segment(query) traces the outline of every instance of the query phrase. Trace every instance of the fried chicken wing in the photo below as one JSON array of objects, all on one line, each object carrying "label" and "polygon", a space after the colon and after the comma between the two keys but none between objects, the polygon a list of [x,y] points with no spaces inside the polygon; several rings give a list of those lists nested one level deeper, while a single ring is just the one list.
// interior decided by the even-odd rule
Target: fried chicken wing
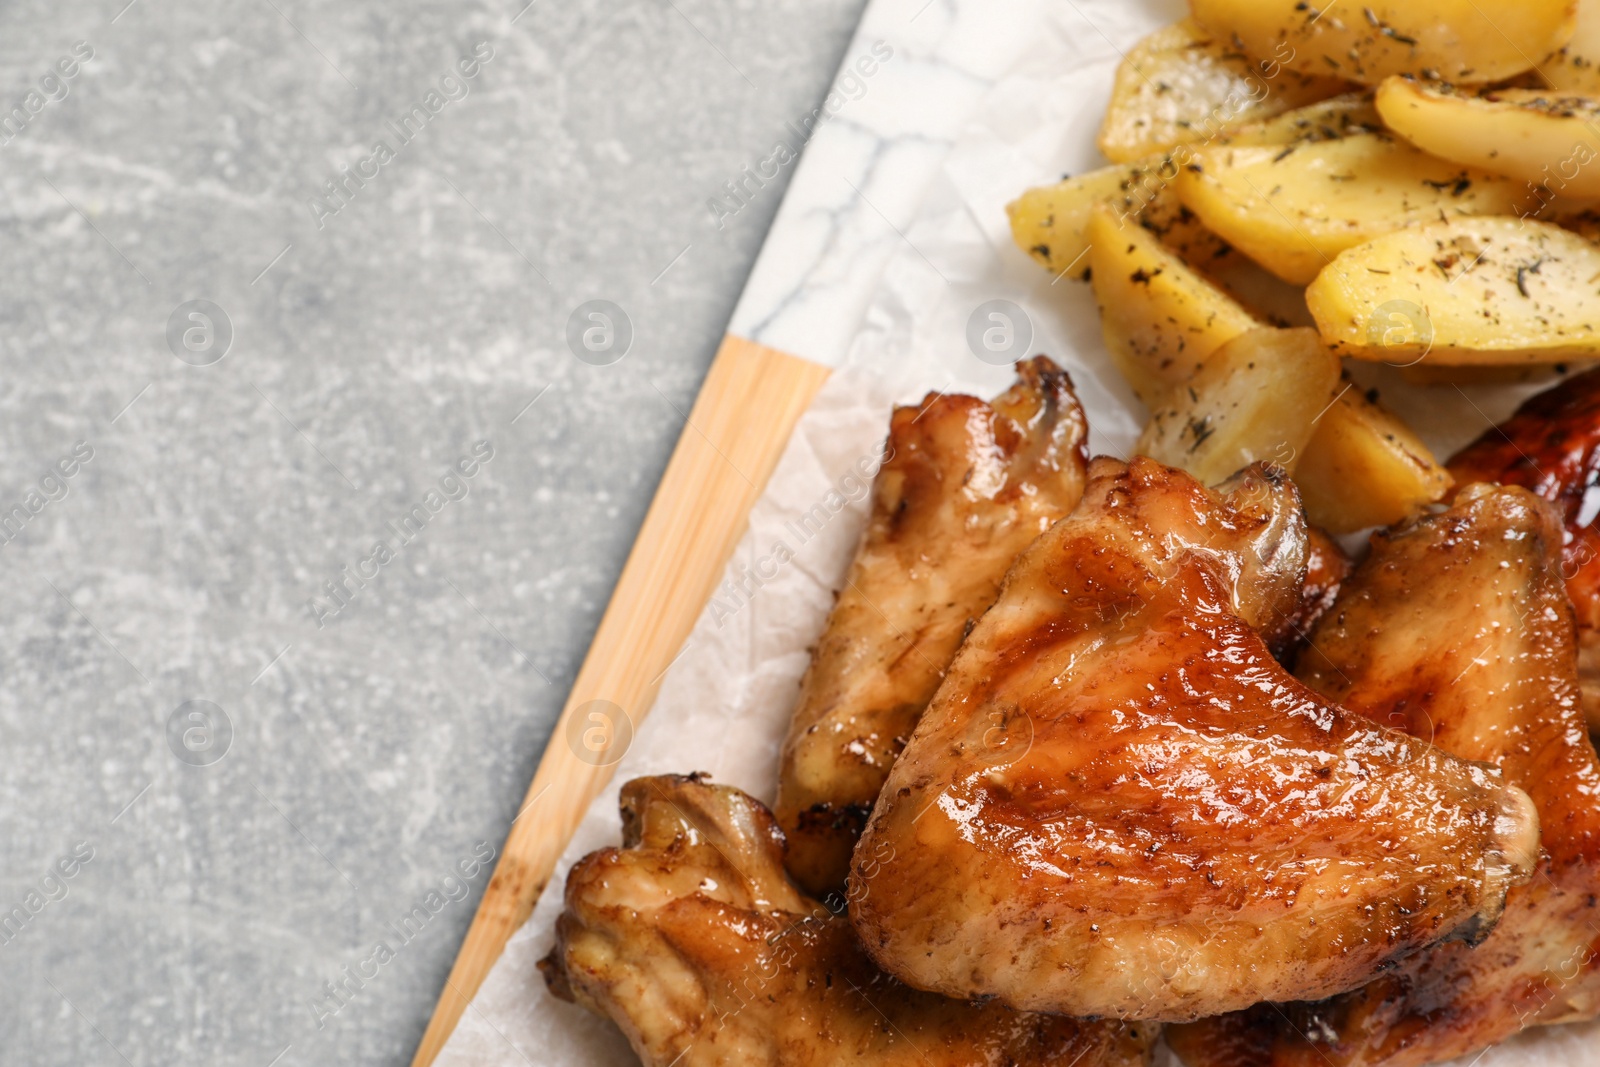
[{"label": "fried chicken wing", "polygon": [[1155,1028],[1016,1013],[999,1005],[958,1002],[909,989],[881,972],[867,959],[847,921],[802,895],[782,870],[783,834],[766,808],[736,789],[708,785],[698,777],[667,776],[634,780],[623,787],[624,846],[588,855],[569,875],[556,948],[540,966],[552,991],[618,1023],[647,1067],[1040,1067],[1130,1067],[1148,1063]]},{"label": "fried chicken wing", "polygon": [[788,868],[804,889],[820,897],[842,892],[854,845],[888,772],[972,623],[993,603],[1006,570],[1027,545],[1075,505],[1083,492],[1087,425],[1067,374],[1044,356],[1018,363],[1019,382],[991,403],[963,395],[931,394],[918,406],[898,408],[892,417],[885,462],[875,482],[870,522],[806,676],[783,750],[775,811],[789,839]]},{"label": "fried chicken wing", "polygon": [[1600,510],[1600,487],[1600,369],[1569,378],[1525,402],[1510,419],[1463,448],[1449,463],[1457,486],[1479,481],[1523,486],[1559,507],[1563,525],[1562,574],[1578,617],[1578,676],[1590,729],[1600,730],[1600,532],[1594,525]]},{"label": "fried chicken wing", "polygon": [[1594,523],[1600,511],[1600,493],[1600,368],[1568,379],[1526,401],[1506,423],[1488,431],[1450,460],[1449,469],[1459,486],[1484,481],[1525,487],[1557,505],[1565,528],[1562,570],[1576,612],[1582,696],[1591,728],[1600,732],[1600,531]]},{"label": "fried chicken wing", "polygon": [[1297,493],[1277,467],[1251,467],[1221,492],[1205,489],[1182,472],[1140,458],[1127,465],[1099,458],[1079,508],[1033,545],[1010,571],[1001,597],[971,633],[883,790],[855,857],[850,912],[869,954],[908,984],[954,996],[992,996],[1017,1009],[1165,1021],[1188,1020],[1261,1002],[1327,995],[1363,984],[1388,962],[1444,937],[1482,936],[1498,916],[1508,887],[1528,877],[1538,851],[1537,818],[1526,794],[1503,783],[1499,774],[1345,711],[1301,685],[1278,664],[1255,627],[1293,608],[1303,583],[1306,533]]},{"label": "fried chicken wing", "polygon": [[1510,891],[1500,923],[1479,945],[1442,944],[1413,957],[1361,990],[1322,1003],[1270,1006],[1177,1029],[1170,1038],[1190,1067],[1415,1067],[1473,1053],[1530,1026],[1595,1017],[1600,1011],[1600,772],[1578,703],[1571,617],[1558,569],[1562,535],[1556,513],[1526,490],[1478,485],[1465,488],[1449,512],[1420,519],[1375,539],[1372,554],[1347,582],[1334,609],[1316,631],[1299,670],[1307,684],[1356,713],[1434,743],[1464,758],[1491,763],[1528,792],[1539,809],[1545,855],[1533,880]]}]

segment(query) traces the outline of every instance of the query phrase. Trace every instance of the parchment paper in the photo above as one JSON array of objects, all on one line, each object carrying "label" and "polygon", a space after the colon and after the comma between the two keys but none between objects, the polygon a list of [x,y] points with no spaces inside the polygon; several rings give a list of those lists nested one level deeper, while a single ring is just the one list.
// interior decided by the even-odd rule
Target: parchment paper
[{"label": "parchment paper", "polygon": [[[1145,415],[1104,354],[1094,302],[1086,286],[1052,279],[1012,246],[1003,205],[1027,187],[1104,164],[1092,145],[1120,54],[1142,35],[1183,13],[1176,2],[1068,1],[1035,27],[1035,44],[987,96],[964,137],[956,144],[887,269],[842,368],[830,379],[804,416],[730,563],[725,584],[703,613],[609,787],[591,807],[529,922],[512,940],[438,1061],[441,1067],[634,1065],[637,1061],[613,1025],[547,995],[535,964],[549,950],[566,872],[578,857],[621,839],[615,798],[620,784],[639,775],[701,771],[770,802],[775,788],[778,749],[808,656],[853,553],[866,512],[865,479],[881,446],[891,406],[935,389],[991,395],[1010,383],[1011,370],[979,361],[966,340],[967,320],[984,301],[1009,298],[1024,309],[1035,336],[1029,351],[1046,352],[1070,370],[1090,416],[1094,451],[1126,456]],[[1507,414],[1532,388],[1412,389],[1380,370],[1373,381],[1434,447],[1446,455]],[[1477,1067],[1600,1067],[1600,1024],[1538,1031],[1485,1054]],[[803,542],[789,524],[821,503],[832,516],[818,534]]]}]

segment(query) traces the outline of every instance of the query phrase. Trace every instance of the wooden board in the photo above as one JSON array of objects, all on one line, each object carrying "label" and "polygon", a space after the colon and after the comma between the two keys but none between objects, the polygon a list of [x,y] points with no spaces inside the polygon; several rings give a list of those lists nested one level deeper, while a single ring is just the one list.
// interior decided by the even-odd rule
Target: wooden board
[{"label": "wooden board", "polygon": [[711,594],[794,427],[829,373],[826,367],[729,335],[720,347],[685,426],[526,797],[510,829],[494,871],[413,1061],[413,1067],[429,1067],[512,935],[524,923],[585,812],[611,778],[620,751],[596,755],[568,739],[585,733],[583,720],[568,734],[576,712],[594,700],[609,701],[624,711],[635,729],[648,713],[666,669],[676,657]]}]

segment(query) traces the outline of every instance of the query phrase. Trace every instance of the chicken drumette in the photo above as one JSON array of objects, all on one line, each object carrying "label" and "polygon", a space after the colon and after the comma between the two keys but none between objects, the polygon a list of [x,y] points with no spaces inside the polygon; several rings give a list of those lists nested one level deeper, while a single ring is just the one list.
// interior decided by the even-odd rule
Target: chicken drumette
[{"label": "chicken drumette", "polygon": [[1576,612],[1580,681],[1590,729],[1600,730],[1600,529],[1595,524],[1600,511],[1600,372],[1599,368],[1574,377],[1526,401],[1506,423],[1488,431],[1452,459],[1448,467],[1458,486],[1483,481],[1525,487],[1557,505],[1564,528],[1561,571]]},{"label": "chicken drumette", "polygon": [[788,868],[807,892],[839,901],[856,841],[888,772],[973,622],[993,603],[1007,569],[1024,548],[1075,505],[1083,492],[1087,427],[1068,375],[1044,356],[1017,364],[1019,382],[990,403],[965,395],[931,394],[919,405],[894,411],[883,465],[874,485],[870,522],[804,681],[783,751],[775,812],[789,840]]},{"label": "chicken drumette", "polygon": [[877,969],[862,951],[850,925],[798,891],[782,868],[783,837],[767,808],[735,789],[709,785],[698,777],[665,776],[633,780],[622,789],[624,847],[601,850],[583,859],[569,875],[555,949],[541,966],[551,991],[617,1022],[646,1067],[1082,1067],[1133,1067],[1148,1063],[1155,1028],[1018,1013],[994,1003],[972,1005],[909,989]]}]

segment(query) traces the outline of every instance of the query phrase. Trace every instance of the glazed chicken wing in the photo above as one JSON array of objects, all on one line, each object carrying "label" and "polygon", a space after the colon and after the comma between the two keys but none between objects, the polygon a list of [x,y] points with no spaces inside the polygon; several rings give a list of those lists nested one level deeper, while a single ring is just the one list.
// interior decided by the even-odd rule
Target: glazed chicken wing
[{"label": "glazed chicken wing", "polygon": [[551,990],[617,1022],[647,1067],[1090,1067],[1131,1067],[1147,1063],[1155,1028],[1020,1014],[995,1004],[976,1005],[911,990],[880,972],[864,955],[847,921],[802,895],[783,873],[783,837],[767,809],[736,789],[707,785],[696,776],[635,779],[621,790],[625,845],[588,855],[570,873],[555,949],[541,966]]},{"label": "glazed chicken wing", "polygon": [[1553,511],[1525,490],[1477,485],[1466,488],[1449,511],[1380,536],[1313,637],[1300,669],[1308,685],[1353,711],[1471,759],[1494,764],[1529,793],[1539,809],[1545,854],[1533,880],[1510,891],[1500,924],[1479,945],[1443,944],[1413,957],[1365,988],[1323,1003],[1269,1006],[1175,1030],[1171,1041],[1191,1067],[1422,1065],[1472,1054],[1529,1026],[1595,1017],[1600,1008],[1600,773],[1578,704],[1571,618],[1559,570],[1561,530]]},{"label": "glazed chicken wing", "polygon": [[1538,850],[1537,819],[1527,794],[1504,784],[1499,773],[1350,714],[1301,685],[1276,662],[1256,628],[1297,604],[1305,567],[1305,526],[1295,490],[1278,468],[1251,467],[1221,492],[1204,489],[1184,473],[1141,458],[1127,466],[1102,458],[1093,464],[1083,503],[1018,559],[999,599],[970,635],[887,782],[857,851],[850,912],[869,954],[906,983],[952,996],[991,995],[1017,1009],[1174,1022],[1277,1000],[1329,995],[1362,984],[1395,958],[1446,937],[1480,936],[1494,924],[1509,886],[1528,877]]},{"label": "glazed chicken wing", "polygon": [[1600,511],[1600,482],[1600,372],[1600,368],[1575,376],[1530,399],[1504,424],[1488,431],[1449,461],[1449,468],[1458,485],[1487,481],[1525,487],[1557,505],[1565,528],[1561,568],[1577,617],[1580,673],[1583,701],[1591,728],[1600,732],[1600,531],[1594,523]]},{"label": "glazed chicken wing", "polygon": [[1043,356],[1018,364],[1018,384],[990,403],[962,395],[930,394],[920,406],[899,408],[892,417],[884,464],[877,478],[868,527],[805,679],[782,754],[776,814],[789,839],[788,869],[806,890],[820,897],[842,892],[853,847],[889,770],[974,620],[993,603],[1006,570],[1027,545],[1075,505],[1082,493],[1086,463],[1086,423],[1067,374]]}]

